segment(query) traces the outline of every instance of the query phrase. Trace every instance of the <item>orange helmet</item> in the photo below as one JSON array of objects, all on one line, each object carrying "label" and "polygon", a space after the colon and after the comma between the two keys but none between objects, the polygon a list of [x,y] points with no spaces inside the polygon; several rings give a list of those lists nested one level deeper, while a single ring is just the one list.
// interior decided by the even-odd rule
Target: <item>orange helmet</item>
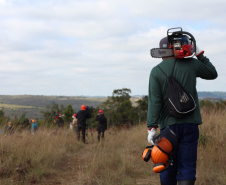
[{"label": "orange helmet", "polygon": [[82,105],[81,108],[81,110],[86,110],[86,106],[84,105]]},{"label": "orange helmet", "polygon": [[146,147],[146,148],[143,153],[143,160],[147,162],[148,162],[150,158],[151,158],[154,164],[153,169],[154,172],[157,173],[158,173],[168,168],[169,158],[169,154],[164,153],[161,149],[160,150],[158,146],[151,145],[153,146],[149,147]]},{"label": "orange helmet", "polygon": [[162,137],[158,143],[158,145],[161,149],[167,153],[170,153],[172,150],[172,145],[170,141],[164,137]]},{"label": "orange helmet", "polygon": [[157,173],[161,172],[167,169],[172,162],[172,152],[175,147],[177,143],[177,139],[175,133],[171,130],[168,128],[166,128],[161,134],[156,137],[154,143],[156,144],[151,146],[146,147],[146,148],[143,153],[143,160],[147,162],[148,162],[150,158],[151,158],[154,164],[153,169],[154,172]]},{"label": "orange helmet", "polygon": [[162,151],[156,146],[154,146],[151,153],[151,158],[154,164],[161,163],[167,164],[165,163],[167,163],[168,155]]},{"label": "orange helmet", "polygon": [[32,123],[36,121],[35,119],[31,119],[31,121]]}]

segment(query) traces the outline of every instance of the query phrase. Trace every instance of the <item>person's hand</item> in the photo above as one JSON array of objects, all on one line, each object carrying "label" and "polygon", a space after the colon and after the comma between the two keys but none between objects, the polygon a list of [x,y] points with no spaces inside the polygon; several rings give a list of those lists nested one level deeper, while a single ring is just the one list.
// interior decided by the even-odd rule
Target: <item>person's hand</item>
[{"label": "person's hand", "polygon": [[196,54],[195,52],[196,57],[197,57],[205,52],[203,51],[205,50],[201,50],[197,45],[196,47]]},{"label": "person's hand", "polygon": [[148,131],[148,135],[147,139],[150,144],[154,145],[153,139],[155,139],[153,138],[157,136],[157,129],[153,127],[150,131],[149,127],[147,130]]}]

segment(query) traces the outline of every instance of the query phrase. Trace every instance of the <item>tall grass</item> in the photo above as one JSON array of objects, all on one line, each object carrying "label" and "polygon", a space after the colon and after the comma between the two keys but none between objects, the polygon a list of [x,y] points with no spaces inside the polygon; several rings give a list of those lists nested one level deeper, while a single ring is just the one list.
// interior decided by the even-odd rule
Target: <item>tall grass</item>
[{"label": "tall grass", "polygon": [[[6,136],[1,136],[0,153],[0,158],[1,162],[0,169],[0,184],[40,184],[91,185],[154,185],[159,185],[159,174],[152,173],[152,162],[145,163],[142,159],[142,152],[148,144],[146,139],[147,135],[146,128],[146,123],[135,126],[128,130],[113,128],[109,129],[106,133],[104,141],[97,143],[97,135],[95,130],[93,136],[89,131],[87,139],[88,144],[84,144],[76,140],[76,134],[66,129],[56,134],[54,129],[40,129],[37,135],[31,135],[30,132],[15,133],[14,135]],[[203,124],[200,127],[200,135],[198,151],[197,178],[196,184],[201,185],[210,185],[215,184],[224,185],[226,181],[226,177],[224,164],[226,163],[225,154],[225,146],[224,142],[225,138],[226,116],[225,111],[208,112],[202,111]]]},{"label": "tall grass", "polygon": [[72,152],[76,149],[77,150],[82,148],[78,142],[77,143],[73,133],[63,131],[56,134],[54,130],[40,129],[36,135],[31,135],[29,131],[20,132],[16,132],[12,135],[2,136],[0,137],[1,141],[0,148],[0,158],[1,162],[0,169],[1,184],[9,184],[9,182],[20,184],[24,184],[30,182],[36,183],[48,176],[51,171],[51,169],[55,167],[56,163],[63,158],[68,151]]},{"label": "tall grass", "polygon": [[225,111],[207,112],[203,111],[202,113],[203,123],[200,127],[200,133],[198,153],[197,175],[197,179],[198,184],[203,185],[217,184],[221,185],[226,184],[226,172],[225,168],[226,160],[225,156],[226,152],[225,146],[226,132],[226,115]]}]

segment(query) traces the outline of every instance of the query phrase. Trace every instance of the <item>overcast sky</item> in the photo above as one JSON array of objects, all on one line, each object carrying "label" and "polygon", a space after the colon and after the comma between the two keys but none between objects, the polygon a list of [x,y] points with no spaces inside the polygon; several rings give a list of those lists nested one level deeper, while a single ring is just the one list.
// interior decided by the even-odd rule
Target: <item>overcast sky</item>
[{"label": "overcast sky", "polygon": [[184,31],[190,32],[196,38],[197,44],[200,48],[205,50],[205,54],[215,66],[218,72],[218,79],[209,81],[197,79],[197,91],[226,91],[226,20],[226,0],[192,0],[188,1],[166,0],[60,0],[0,0],[0,78],[1,82],[0,95],[21,95],[25,94],[34,95],[97,96],[111,96],[114,89],[128,88],[132,90],[132,95],[147,95],[150,70],[162,60],[150,57],[150,49],[157,47],[161,38],[165,37],[169,28],[182,27]]}]

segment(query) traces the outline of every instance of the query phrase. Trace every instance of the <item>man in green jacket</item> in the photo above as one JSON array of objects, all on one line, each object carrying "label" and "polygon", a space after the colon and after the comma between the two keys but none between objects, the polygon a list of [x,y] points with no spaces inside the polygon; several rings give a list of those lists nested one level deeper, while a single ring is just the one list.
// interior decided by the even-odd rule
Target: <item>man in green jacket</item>
[{"label": "man in green jacket", "polygon": [[[203,51],[196,47],[196,54],[197,59],[193,58],[183,58],[175,59],[174,57],[164,58],[162,62],[153,68],[150,74],[149,83],[149,88],[148,111],[147,118],[148,142],[154,145],[153,140],[157,133],[157,128],[160,127],[160,131],[167,127],[174,131],[178,139],[178,147],[173,153],[174,164],[160,174],[161,185],[177,185],[177,181],[179,185],[194,185],[196,178],[197,145],[198,145],[199,132],[198,125],[202,124],[198,99],[198,96],[196,88],[196,78],[199,77],[203,79],[210,80],[217,78],[218,74],[215,68],[207,57],[205,56]],[[167,77],[163,73],[161,69],[165,72],[167,76],[170,76],[173,70],[173,75],[185,89],[189,93],[194,97],[196,103],[196,107],[193,113],[187,116],[182,118],[170,117],[168,113],[166,98]],[[169,48],[168,38],[166,37],[160,41],[160,48]],[[173,69],[174,63],[176,68]]]}]

